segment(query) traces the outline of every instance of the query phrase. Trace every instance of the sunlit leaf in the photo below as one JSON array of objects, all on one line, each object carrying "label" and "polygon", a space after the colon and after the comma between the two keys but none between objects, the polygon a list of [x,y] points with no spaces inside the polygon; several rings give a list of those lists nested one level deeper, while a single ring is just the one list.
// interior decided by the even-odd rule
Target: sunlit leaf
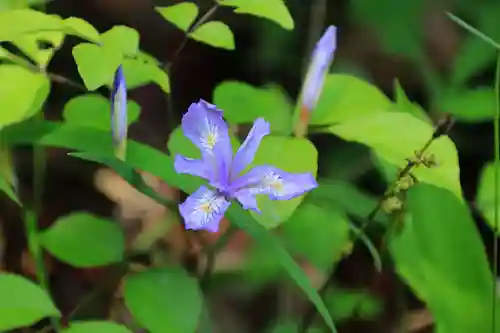
[{"label": "sunlit leaf", "polygon": [[327,76],[323,91],[318,102],[316,109],[312,112],[310,124],[317,125],[334,124],[383,112],[388,111],[392,104],[390,100],[375,86],[353,76],[341,74],[331,74]]},{"label": "sunlit leaf", "polygon": [[[361,143],[370,147],[381,157],[395,166],[405,167],[407,158],[415,157],[415,151],[422,149],[431,138],[434,130],[432,126],[408,113],[386,112],[352,120],[329,128],[330,132],[346,140]],[[459,179],[459,172],[458,155],[455,145],[448,136],[441,136],[435,140],[427,150],[426,154],[434,154],[438,165],[430,168],[421,165],[412,169],[412,173],[416,176],[419,181],[433,184],[440,187],[448,189],[458,196],[462,197],[462,192]]]},{"label": "sunlit leaf", "polygon": [[99,32],[91,24],[84,20],[80,18],[76,17],[69,17],[63,21],[64,27],[64,31],[69,34],[74,35],[92,42],[97,43],[101,43],[101,38]]},{"label": "sunlit leaf", "polygon": [[0,126],[4,126],[21,121],[33,115],[40,110],[48,95],[50,87],[50,81],[45,75],[32,72],[22,67],[15,65],[0,65],[0,111]]},{"label": "sunlit leaf", "polygon": [[81,43],[73,48],[73,56],[77,65],[79,74],[82,78],[87,89],[92,91],[112,81],[116,70],[122,61],[122,56],[116,49],[105,47],[101,47],[95,44],[85,43]]},{"label": "sunlit leaf", "polygon": [[135,29],[125,26],[118,25],[120,26],[115,26],[109,30],[101,34],[101,38],[102,42],[106,48],[111,48],[116,51],[124,55],[128,56],[132,56],[136,55],[139,49],[139,33]]},{"label": "sunlit leaf", "polygon": [[59,317],[60,313],[53,303],[49,295],[40,287],[22,276],[6,273],[0,273],[0,293],[3,297],[0,297],[0,330],[5,332],[17,328],[26,327],[30,326],[47,317]]},{"label": "sunlit leaf", "polygon": [[155,10],[161,14],[164,18],[176,26],[180,29],[186,32],[193,23],[198,15],[199,11],[198,7],[195,3],[187,2],[182,2],[171,6],[165,7],[155,7]]},{"label": "sunlit leaf", "polygon": [[[83,126],[89,126],[104,130],[111,130],[111,120],[110,101],[101,95],[95,94],[86,94],[84,95],[80,95],[67,102],[64,108],[63,115],[66,122],[68,122]],[[129,100],[127,104],[127,121],[129,125],[137,121],[140,113],[140,106],[135,102]]]},{"label": "sunlit leaf", "polygon": [[34,33],[42,31],[61,31],[63,28],[63,24],[61,18],[55,15],[49,15],[36,10],[26,9],[16,9],[18,10],[0,11],[0,41],[12,41],[28,33]]},{"label": "sunlit leaf", "polygon": [[[12,43],[24,53],[37,63],[40,68],[46,68],[56,50],[58,50],[62,44],[64,39],[64,35],[62,32],[54,31],[42,32],[44,31],[26,34],[12,41]],[[39,42],[44,42],[50,44],[50,47],[41,47]]]},{"label": "sunlit leaf", "polygon": [[285,1],[281,0],[217,0],[223,6],[236,7],[233,12],[240,14],[248,14],[273,21],[281,26],[285,29],[290,30],[294,29],[294,21],[287,8]]},{"label": "sunlit leaf", "polygon": [[157,64],[140,58],[126,58],[123,62],[123,68],[128,90],[129,89],[133,89],[149,83],[155,83],[166,93],[170,93],[170,81],[166,71]]},{"label": "sunlit leaf", "polygon": [[284,91],[280,88],[275,86],[255,87],[245,83],[237,81],[226,81],[219,84],[214,91],[213,96],[213,102],[224,111],[224,116],[229,123],[234,124],[249,124],[259,117],[265,118],[270,124],[272,133],[289,134],[292,128],[292,113],[293,105]]},{"label": "sunlit leaf", "polygon": [[212,21],[204,24],[200,26],[189,35],[189,37],[200,42],[207,44],[214,47],[221,48],[229,50],[234,50],[235,48],[234,38],[233,34],[231,30],[225,23],[217,21]]}]

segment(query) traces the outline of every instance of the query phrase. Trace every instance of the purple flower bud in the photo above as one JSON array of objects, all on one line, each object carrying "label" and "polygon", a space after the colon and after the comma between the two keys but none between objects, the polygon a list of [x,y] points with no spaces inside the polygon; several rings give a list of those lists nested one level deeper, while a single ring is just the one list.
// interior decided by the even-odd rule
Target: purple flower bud
[{"label": "purple flower bud", "polygon": [[302,102],[304,107],[309,111],[311,111],[315,108],[321,94],[326,76],[333,60],[337,42],[336,41],[336,27],[330,25],[314,48],[302,90]]},{"label": "purple flower bud", "polygon": [[115,146],[119,146],[126,140],[127,132],[127,93],[125,80],[122,66],[120,65],[116,71],[115,74],[111,96],[111,127],[113,139]]}]

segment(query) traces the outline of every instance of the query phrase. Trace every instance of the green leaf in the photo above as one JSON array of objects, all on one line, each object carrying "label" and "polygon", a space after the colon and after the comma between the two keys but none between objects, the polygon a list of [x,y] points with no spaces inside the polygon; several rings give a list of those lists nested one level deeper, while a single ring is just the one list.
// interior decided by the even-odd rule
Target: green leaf
[{"label": "green leaf", "polygon": [[368,83],[353,76],[338,74],[329,74],[326,79],[325,84],[316,109],[312,112],[310,125],[322,125],[338,123],[387,111],[392,105],[391,101],[376,87]]},{"label": "green leaf", "polygon": [[257,223],[238,205],[231,205],[227,212],[229,219],[241,229],[256,239],[260,247],[267,249],[269,256],[273,256],[280,263],[282,267],[289,275],[292,279],[304,292],[308,298],[314,305],[324,320],[327,325],[333,333],[337,332],[332,319],[323,301],[316,290],[313,287],[306,274],[288,253],[283,246],[280,241],[261,225]]},{"label": "green leaf", "polygon": [[82,78],[87,89],[92,91],[108,83],[112,82],[115,72],[122,60],[122,56],[116,49],[98,46],[98,45],[87,43],[81,43],[73,48],[73,56],[77,65],[79,74]]},{"label": "green leaf", "polygon": [[50,87],[50,82],[48,78],[42,74],[32,72],[20,66],[14,65],[0,65],[0,111],[0,126],[6,126],[24,120],[39,111],[48,95]]},{"label": "green leaf", "polygon": [[396,102],[393,107],[393,110],[399,112],[406,112],[413,115],[417,118],[426,122],[433,123],[425,111],[417,104],[410,101],[406,95],[398,80],[395,80],[395,92]]},{"label": "green leaf", "polygon": [[0,297],[0,330],[5,332],[17,328],[30,326],[47,317],[59,317],[60,313],[51,300],[49,295],[40,287],[22,276],[6,273],[0,273],[0,293],[3,297]]},{"label": "green leaf", "polygon": [[197,281],[186,272],[179,268],[162,268],[160,269],[151,269],[147,271],[130,275],[125,279],[124,286],[124,293],[125,303],[137,323],[151,332],[194,333],[198,326],[199,317],[202,310],[202,294],[198,287]]},{"label": "green leaf", "polygon": [[20,9],[16,10],[0,11],[0,41],[12,41],[17,39],[28,33],[34,33],[42,31],[54,31],[63,30],[63,26],[61,18],[55,15],[48,15],[41,12],[29,9]]},{"label": "green leaf", "polygon": [[[377,154],[388,162],[402,168],[406,163],[405,159],[415,155],[415,151],[422,149],[432,136],[434,130],[431,125],[407,113],[389,113],[379,113],[361,118],[354,119],[339,125],[329,127],[330,132],[346,140],[361,143],[373,149]],[[434,154],[439,166],[430,168],[419,166],[412,169],[412,173],[416,176],[418,180],[448,189],[461,198],[462,194],[459,178],[459,168],[457,151],[455,145],[448,136],[442,136],[433,141],[426,154]]]},{"label": "green leaf", "polygon": [[166,93],[170,93],[170,80],[165,70],[162,69],[159,65],[138,57],[139,58],[127,58],[123,60],[123,69],[128,90],[153,82],[157,84]]},{"label": "green leaf", "polygon": [[454,194],[444,189],[422,183],[416,185],[409,190],[407,197],[407,215],[401,233],[394,236],[390,243],[390,251],[395,262],[397,271],[423,301],[431,312],[435,322],[436,332],[491,332],[491,316],[492,286],[494,282],[492,278],[482,240],[468,209]]},{"label": "green leaf", "polygon": [[[266,136],[262,141],[251,166],[266,165],[271,165],[292,173],[310,173],[315,177],[317,172],[317,151],[313,144],[309,141],[304,139],[274,136]],[[257,200],[261,213],[251,212],[252,216],[261,224],[267,228],[274,228],[281,224],[290,218],[295,210],[303,200],[304,195],[290,200],[271,200],[266,196],[257,196]]]},{"label": "green leaf", "polygon": [[217,21],[211,21],[199,26],[196,30],[189,34],[189,37],[200,42],[207,44],[214,47],[219,48],[230,50],[234,50],[235,48],[234,38],[233,34],[231,30],[225,23]]},{"label": "green leaf", "polygon": [[[75,97],[65,104],[63,115],[66,122],[68,122],[83,126],[87,126],[109,131],[111,128],[111,106],[109,100],[98,94],[86,94]],[[129,126],[133,123],[137,121],[140,113],[140,107],[136,102],[128,100],[127,105],[127,122]]]},{"label": "green leaf", "polygon": [[16,177],[13,164],[11,150],[7,147],[0,144],[0,191],[4,192],[8,197],[10,199],[19,205],[21,205],[20,200],[18,199],[14,189],[16,181]]},{"label": "green leaf", "polygon": [[[459,52],[454,59],[451,75],[451,82],[456,88],[464,85],[468,79],[491,66],[494,64],[497,53],[495,49],[476,36],[467,32],[463,42],[461,43]],[[498,18],[495,14],[500,10],[499,4],[495,2],[486,2],[476,7],[474,11],[470,8],[471,14],[477,17],[474,19],[477,23],[477,29],[489,37],[496,41],[500,41],[500,26]]]},{"label": "green leaf", "polygon": [[[476,198],[477,205],[484,215],[488,223],[493,230],[495,230],[495,208],[500,209],[500,203],[495,203],[495,163],[488,163],[483,169],[480,177],[478,190]],[[500,182],[498,185],[500,189]]]},{"label": "green leaf", "polygon": [[[350,3],[349,11],[356,23],[365,25],[374,30],[384,49],[390,53],[404,56],[408,56],[414,59],[423,56],[423,30],[417,30],[412,28],[420,23],[421,18],[424,13],[425,8],[421,0],[416,0],[403,1],[395,0],[381,0],[376,3],[370,0],[355,0]],[[386,19],[386,8],[391,8],[392,17],[391,21]]]},{"label": "green leaf", "polygon": [[134,56],[138,53],[139,49],[139,33],[135,29],[125,26],[114,26],[114,27],[100,35],[103,43],[106,48],[110,48],[121,54],[128,56]]},{"label": "green leaf", "polygon": [[[46,68],[53,56],[55,52],[59,49],[62,44],[64,39],[64,35],[62,32],[54,31],[45,31],[41,32],[38,32],[22,35],[11,42],[24,53],[37,63],[40,68]],[[48,43],[52,46],[48,48],[42,48],[39,43],[44,42]]]},{"label": "green leaf", "polygon": [[229,123],[234,124],[240,124],[251,123],[257,118],[262,117],[269,121],[272,133],[278,133],[286,135],[290,134],[292,129],[292,113],[293,105],[284,91],[280,87],[276,86],[254,87],[248,84],[237,81],[226,81],[219,84],[214,91],[213,96],[213,102],[224,111],[224,116]]},{"label": "green leaf", "polygon": [[454,116],[458,120],[466,122],[481,122],[488,121],[494,118],[495,112],[495,93],[493,89],[488,87],[481,87],[483,88],[469,89],[471,90],[462,89],[450,91],[442,96],[442,97],[438,102],[440,109]]},{"label": "green leaf", "polygon": [[84,20],[80,18],[76,17],[69,17],[63,21],[64,27],[64,31],[68,34],[74,35],[84,39],[98,44],[101,43],[101,38],[99,32],[91,24]]},{"label": "green leaf", "polygon": [[69,327],[62,330],[61,333],[86,333],[90,332],[97,333],[132,333],[129,329],[122,325],[113,322],[107,321],[74,321],[69,323]]},{"label": "green leaf", "polygon": [[301,205],[287,222],[283,224],[280,232],[288,248],[295,253],[304,256],[312,264],[316,267],[326,272],[332,265],[336,261],[340,260],[346,248],[350,243],[350,230],[349,223],[346,217],[336,209],[326,205],[313,204],[308,201]]},{"label": "green leaf", "polygon": [[[336,207],[349,214],[364,220],[378,203],[378,199],[359,189],[350,183],[342,181],[333,181],[322,179],[318,181],[320,186],[310,193],[308,198],[313,202],[327,203]],[[388,222],[386,217],[383,219],[379,219],[384,222],[384,224]]]},{"label": "green leaf", "polygon": [[198,7],[195,3],[187,2],[182,2],[180,3],[166,7],[155,7],[155,10],[161,14],[164,18],[176,26],[183,31],[187,32],[190,26],[192,25],[199,13]]},{"label": "green leaf", "polygon": [[123,259],[125,248],[125,241],[124,236],[120,228],[116,223],[85,213],[77,212],[60,218],[48,229],[42,233],[40,237],[41,243],[50,253],[60,260],[70,264],[76,267],[96,267],[119,262]]},{"label": "green leaf", "polygon": [[[30,144],[59,147],[86,151],[87,155],[80,158],[98,161],[114,169],[118,166],[120,175],[126,180],[133,184],[137,182],[137,177],[131,180],[128,176],[133,176],[133,167],[157,176],[171,186],[179,188],[186,192],[191,193],[197,189],[198,184],[192,181],[194,177],[179,175],[174,170],[172,158],[155,149],[130,140],[127,145],[127,157],[126,164],[113,156],[113,147],[109,133],[89,128],[81,128],[65,124],[59,124],[45,121],[41,122],[24,122],[7,128],[0,133],[4,142],[11,145]],[[304,292],[315,306],[333,332],[337,332],[321,298],[309,282],[308,278],[302,270],[286,251],[279,241],[251,218],[249,214],[237,205],[232,205],[227,213],[228,218],[255,238],[260,244],[268,249],[270,254],[276,256],[283,268]],[[152,191],[146,194],[160,202],[164,202]],[[96,158],[96,154],[103,154],[106,158]]]},{"label": "green leaf", "polygon": [[326,302],[331,314],[335,320],[345,320],[354,317],[359,317],[365,320],[375,319],[379,315],[382,313],[383,305],[379,299],[369,293],[362,290],[353,290],[334,288],[327,292],[326,298]]},{"label": "green leaf", "polygon": [[293,30],[294,26],[294,21],[283,0],[217,0],[223,6],[236,7],[234,12],[238,14],[248,14],[270,20],[278,24],[286,30]]}]

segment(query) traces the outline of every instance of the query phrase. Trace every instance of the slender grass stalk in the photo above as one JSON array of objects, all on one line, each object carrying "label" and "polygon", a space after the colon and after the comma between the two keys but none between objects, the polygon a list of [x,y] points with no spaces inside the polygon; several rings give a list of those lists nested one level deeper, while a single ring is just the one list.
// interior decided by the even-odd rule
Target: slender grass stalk
[{"label": "slender grass stalk", "polygon": [[500,51],[497,51],[497,57],[495,81],[495,114],[493,122],[494,130],[494,156],[495,160],[494,183],[494,226],[493,249],[494,253],[493,268],[492,309],[492,332],[496,332],[496,315],[497,293],[496,288],[498,272],[498,243],[497,236],[499,229],[499,209],[498,205],[500,204],[499,198],[500,164],[500,88]]}]

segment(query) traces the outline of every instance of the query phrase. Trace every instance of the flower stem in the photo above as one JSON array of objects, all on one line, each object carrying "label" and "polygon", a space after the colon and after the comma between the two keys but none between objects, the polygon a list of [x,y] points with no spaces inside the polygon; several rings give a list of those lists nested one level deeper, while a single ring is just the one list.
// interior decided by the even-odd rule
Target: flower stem
[{"label": "flower stem", "polygon": [[497,293],[498,261],[498,241],[497,237],[499,229],[499,209],[498,205],[500,204],[499,198],[500,192],[499,184],[500,180],[500,99],[500,51],[497,51],[497,58],[495,80],[495,114],[493,122],[494,130],[494,157],[495,161],[494,182],[494,225],[493,250],[494,254],[493,265],[492,311],[492,332],[495,332],[496,328],[496,315]]}]

